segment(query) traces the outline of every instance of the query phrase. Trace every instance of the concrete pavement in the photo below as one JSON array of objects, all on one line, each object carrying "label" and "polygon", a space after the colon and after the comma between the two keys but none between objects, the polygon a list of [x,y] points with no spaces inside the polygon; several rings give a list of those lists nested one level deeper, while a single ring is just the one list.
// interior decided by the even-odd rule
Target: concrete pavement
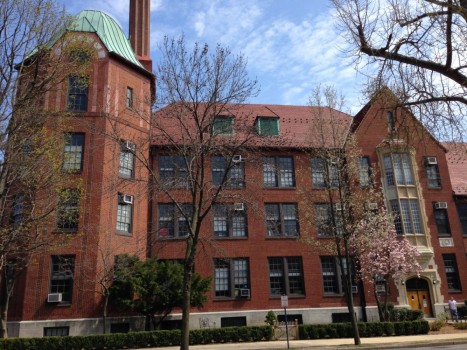
[{"label": "concrete pavement", "polygon": [[[381,337],[369,338],[362,338],[362,344],[358,348],[373,349],[396,349],[402,347],[407,347],[438,346],[448,344],[466,344],[467,350],[467,333],[454,333],[452,334],[419,335],[407,336]],[[287,343],[284,339],[278,341],[243,343],[234,343],[203,345],[194,345],[190,346],[190,350],[252,350],[287,349]],[[353,344],[353,338],[339,339],[296,340],[290,340],[289,345],[291,349],[351,349],[356,348]],[[152,348],[159,350],[178,350],[179,346],[172,347]]]}]

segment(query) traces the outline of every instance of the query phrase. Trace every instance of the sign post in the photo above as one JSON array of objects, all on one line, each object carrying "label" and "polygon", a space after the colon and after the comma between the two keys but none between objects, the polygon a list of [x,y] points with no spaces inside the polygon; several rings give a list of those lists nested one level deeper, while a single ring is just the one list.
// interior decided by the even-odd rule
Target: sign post
[{"label": "sign post", "polygon": [[291,349],[289,347],[289,336],[288,327],[287,310],[286,312],[288,305],[288,296],[286,295],[282,295],[281,298],[281,305],[284,309],[285,322],[286,326],[286,331],[287,345],[287,349]]}]

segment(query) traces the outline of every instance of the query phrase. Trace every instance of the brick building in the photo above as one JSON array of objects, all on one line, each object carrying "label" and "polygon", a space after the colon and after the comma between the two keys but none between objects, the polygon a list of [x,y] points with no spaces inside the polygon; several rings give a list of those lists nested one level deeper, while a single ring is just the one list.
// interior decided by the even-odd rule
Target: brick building
[{"label": "brick building", "polygon": [[[196,258],[195,271],[214,278],[208,301],[202,309],[191,311],[191,327],[263,324],[267,310],[281,310],[281,294],[289,295],[289,314],[305,323],[330,322],[345,318],[346,309],[340,277],[340,269],[334,257],[315,252],[297,238],[306,234],[318,236],[317,228],[310,224],[305,210],[307,193],[321,191],[323,175],[319,163],[303,150],[321,146],[314,143],[318,135],[309,132],[315,116],[333,113],[334,119],[328,118],[327,134],[338,125],[340,132],[354,131],[363,157],[362,167],[377,169],[386,207],[399,217],[395,228],[421,252],[419,259],[423,269],[419,279],[414,273],[391,285],[390,298],[395,304],[423,310],[426,316],[435,316],[441,312],[451,295],[460,301],[467,298],[467,266],[466,193],[463,184],[465,151],[448,152],[454,145],[444,145],[436,140],[403,108],[395,108],[392,94],[384,89],[354,117],[321,107],[265,105],[241,105],[217,120],[223,125],[216,137],[225,141],[237,138],[235,126],[248,126],[256,133],[244,151],[229,158],[234,164],[230,172],[229,192],[235,200],[214,207],[203,229],[203,244]],[[168,259],[183,258],[185,223],[169,198],[157,190],[150,195],[149,172],[136,158],[136,154],[151,158],[154,174],[169,180],[186,172],[173,151],[161,138],[153,137],[150,145],[144,143],[151,131],[146,115],[150,114],[149,103],[155,87],[149,48],[149,0],[131,0],[130,5],[130,43],[112,18],[99,11],[82,11],[68,30],[76,35],[88,37],[98,56],[90,73],[91,83],[85,90],[74,88],[73,76],[56,91],[45,96],[45,105],[52,110],[70,110],[77,115],[70,127],[65,149],[65,170],[73,170],[73,176],[81,177],[86,196],[79,206],[79,219],[75,226],[66,228],[67,233],[73,233],[70,244],[38,255],[22,276],[10,305],[9,335],[26,336],[97,333],[102,331],[102,297],[96,282],[107,260],[124,253]],[[141,319],[113,310],[107,328],[111,330],[142,329]],[[214,185],[224,175],[226,158],[219,154],[208,158],[206,175]],[[370,295],[363,301],[355,289],[354,300],[359,319],[377,317],[375,302]],[[163,327],[176,327],[181,315],[176,311],[168,317]],[[171,106],[157,112],[155,119],[161,121]],[[48,229],[51,235],[60,233],[54,221]],[[186,189],[181,188],[178,195],[182,198]]]}]

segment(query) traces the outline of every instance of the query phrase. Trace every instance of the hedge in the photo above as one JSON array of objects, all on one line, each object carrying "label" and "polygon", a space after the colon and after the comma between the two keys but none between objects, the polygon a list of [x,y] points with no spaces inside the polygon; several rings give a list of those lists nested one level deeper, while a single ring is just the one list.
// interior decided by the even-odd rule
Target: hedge
[{"label": "hedge", "polygon": [[[79,336],[55,337],[29,338],[13,338],[0,340],[0,350],[36,350],[40,349],[55,350],[97,350],[130,349],[153,347],[176,346],[180,345],[181,334],[180,330],[165,331],[135,332],[114,334]],[[271,327],[267,326],[257,326],[255,327],[235,327],[195,330],[190,330],[190,344],[194,345],[199,344],[239,342],[270,341],[273,337],[273,331]]]},{"label": "hedge", "polygon": [[[358,323],[359,332],[361,337],[372,337],[400,335],[427,334],[429,331],[429,323],[425,320],[419,320],[415,321],[391,322],[378,322]],[[351,323],[336,323],[332,324],[322,324],[300,325],[299,328],[299,335],[300,339],[312,339],[335,338],[346,338],[353,337],[353,329]]]}]

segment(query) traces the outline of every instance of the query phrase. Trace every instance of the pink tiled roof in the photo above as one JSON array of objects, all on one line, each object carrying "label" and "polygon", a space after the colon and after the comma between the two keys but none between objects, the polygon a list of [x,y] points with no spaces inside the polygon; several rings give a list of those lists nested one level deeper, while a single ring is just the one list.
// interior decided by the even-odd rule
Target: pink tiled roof
[{"label": "pink tiled roof", "polygon": [[[240,139],[248,139],[245,145],[257,147],[288,148],[335,147],[344,140],[344,137],[348,132],[352,119],[351,115],[326,107],[297,106],[260,104],[244,104],[242,105],[226,105],[219,111],[211,112],[210,115],[232,115],[235,119],[235,132],[233,136],[224,136],[219,138],[223,144],[227,144],[230,137],[232,141]],[[190,112],[187,111],[187,105],[177,104],[167,106],[156,112],[153,133],[152,144],[156,146],[169,146],[175,143],[188,143],[192,133],[198,130]],[[254,131],[255,122],[257,117],[278,117],[280,121],[280,136],[260,137]],[[175,115],[185,115],[183,125],[188,126],[187,131],[183,132],[180,123]],[[204,104],[197,108],[199,113],[203,113]]]},{"label": "pink tiled roof", "polygon": [[443,145],[448,151],[447,155],[447,159],[448,167],[452,185],[453,191],[455,195],[467,195],[467,143],[453,142],[444,142]]}]

